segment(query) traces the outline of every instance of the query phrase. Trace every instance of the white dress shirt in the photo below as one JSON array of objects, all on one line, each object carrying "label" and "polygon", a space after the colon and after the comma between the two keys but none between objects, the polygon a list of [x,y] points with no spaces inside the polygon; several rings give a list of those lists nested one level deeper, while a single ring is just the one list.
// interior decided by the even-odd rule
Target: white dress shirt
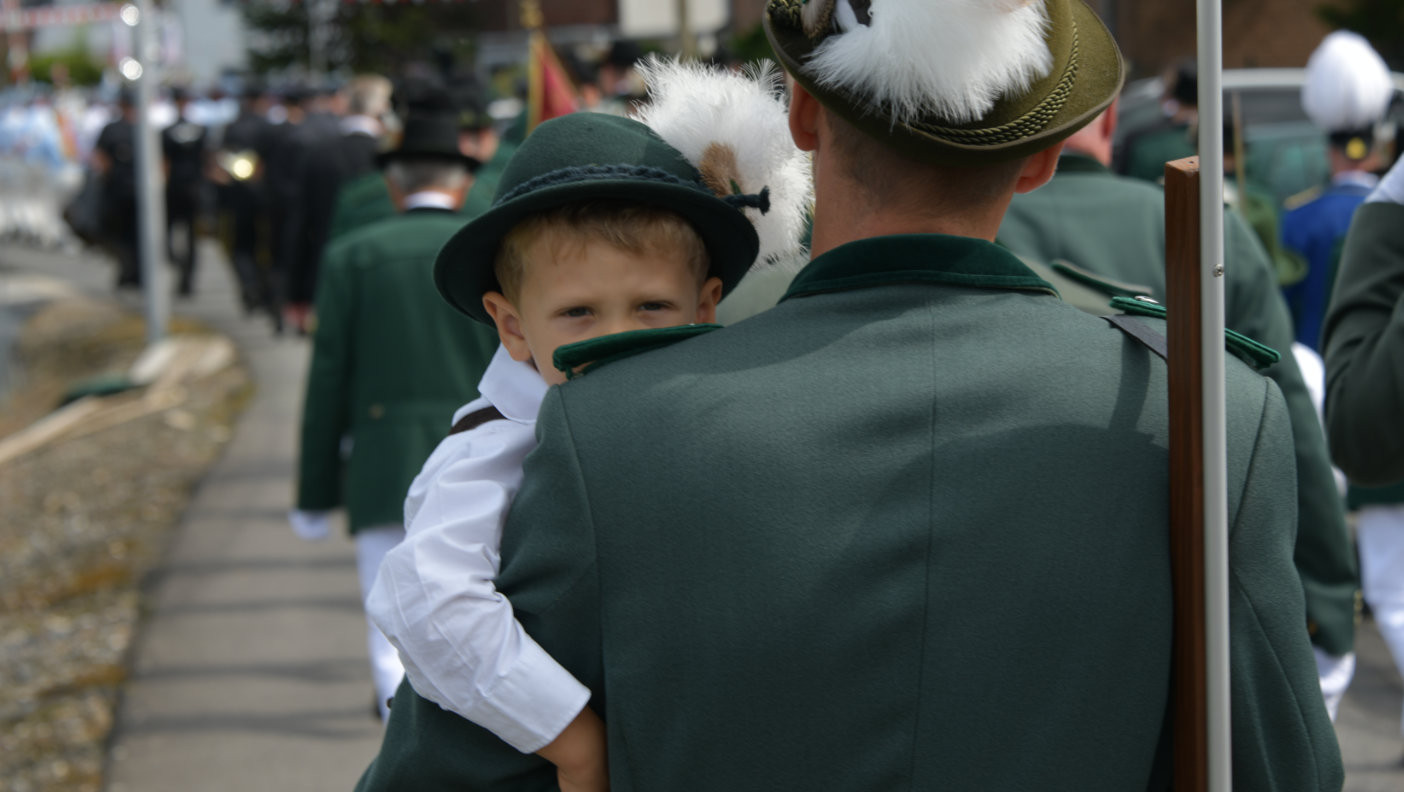
[{"label": "white dress shirt", "polygon": [[385,556],[367,603],[367,612],[399,652],[408,678],[417,693],[489,730],[523,753],[535,752],[555,739],[588,702],[591,692],[545,652],[517,623],[509,601],[495,589],[503,524],[522,479],[522,461],[535,446],[535,420],[548,386],[532,366],[514,360],[500,346],[478,387],[482,397],[457,410],[453,422],[483,407],[494,406],[509,420],[492,421],[442,440],[413,482],[405,502],[406,540]]}]

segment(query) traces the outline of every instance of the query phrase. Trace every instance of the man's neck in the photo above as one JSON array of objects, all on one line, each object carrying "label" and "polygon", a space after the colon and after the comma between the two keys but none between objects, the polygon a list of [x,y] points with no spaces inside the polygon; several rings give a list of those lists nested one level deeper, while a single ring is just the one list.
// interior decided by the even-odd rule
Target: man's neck
[{"label": "man's neck", "polygon": [[837,191],[829,191],[816,200],[811,256],[815,257],[849,242],[873,237],[906,234],[943,234],[969,237],[994,241],[1009,200],[979,210],[953,211],[937,202],[939,209],[911,208],[889,202],[879,207],[866,200],[869,196],[856,186],[848,186]]}]

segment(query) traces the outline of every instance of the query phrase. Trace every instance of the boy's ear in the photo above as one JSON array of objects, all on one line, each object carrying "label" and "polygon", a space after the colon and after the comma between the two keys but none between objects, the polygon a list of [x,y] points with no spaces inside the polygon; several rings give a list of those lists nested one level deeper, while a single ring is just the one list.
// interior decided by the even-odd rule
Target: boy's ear
[{"label": "boy's ear", "polygon": [[520,318],[515,308],[507,298],[499,292],[491,291],[483,295],[484,308],[496,325],[500,341],[514,360],[521,361],[531,361],[532,355],[522,331]]},{"label": "boy's ear", "polygon": [[711,277],[702,285],[697,313],[697,323],[714,323],[716,318],[716,309],[722,293],[722,281],[716,277]]}]

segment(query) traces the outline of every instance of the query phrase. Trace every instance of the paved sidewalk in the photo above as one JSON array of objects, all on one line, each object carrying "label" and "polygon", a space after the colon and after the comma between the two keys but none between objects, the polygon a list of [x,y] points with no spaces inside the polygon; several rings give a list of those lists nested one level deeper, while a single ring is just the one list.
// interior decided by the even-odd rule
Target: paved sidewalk
[{"label": "paved sidewalk", "polygon": [[[267,320],[242,316],[225,261],[216,245],[204,245],[194,299],[174,302],[173,312],[198,319],[235,340],[257,388],[224,453],[193,496],[165,563],[151,584],[150,603],[134,653],[134,668],[119,708],[108,770],[109,792],[349,790],[378,748],[382,728],[371,710],[373,700],[353,546],[342,532],[319,544],[302,543],[289,530],[285,516],[291,505],[303,384],[310,344],[298,336],[273,337]],[[111,268],[93,260],[6,248],[6,262],[74,284],[80,291],[110,296]],[[121,300],[140,310],[137,294],[122,294]]]}]

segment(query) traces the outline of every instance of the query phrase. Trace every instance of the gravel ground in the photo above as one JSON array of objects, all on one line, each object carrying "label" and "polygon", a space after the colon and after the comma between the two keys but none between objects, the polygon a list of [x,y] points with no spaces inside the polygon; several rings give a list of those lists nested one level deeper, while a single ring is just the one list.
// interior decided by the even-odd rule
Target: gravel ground
[{"label": "gravel ground", "polygon": [[[142,582],[159,562],[193,490],[230,437],[232,424],[251,392],[246,369],[237,365],[184,386],[184,400],[175,407],[92,432],[53,442],[0,466],[0,700],[0,790],[94,792],[101,790],[105,746],[143,604]],[[51,302],[27,320],[14,351],[17,375],[0,408],[0,437],[16,432],[51,410],[72,384],[91,377],[124,372],[145,346],[141,320],[106,302],[75,298]],[[209,332],[188,322],[172,326],[172,335]],[[106,398],[119,400],[135,398],[129,394]]]}]

